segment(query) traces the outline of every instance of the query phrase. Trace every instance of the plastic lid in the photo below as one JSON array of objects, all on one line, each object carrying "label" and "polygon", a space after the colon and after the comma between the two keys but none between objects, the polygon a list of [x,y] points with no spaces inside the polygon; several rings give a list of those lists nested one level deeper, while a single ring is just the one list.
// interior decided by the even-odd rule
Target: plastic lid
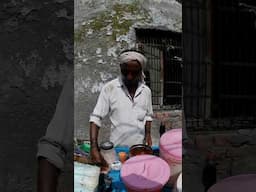
[{"label": "plastic lid", "polygon": [[138,155],[140,156],[135,156],[127,160],[123,165],[121,169],[121,177],[126,186],[127,187],[132,190],[139,191],[153,191],[161,189],[166,184],[169,179],[170,175],[170,170],[169,166],[165,161],[158,157],[151,155]]},{"label": "plastic lid", "polygon": [[100,144],[100,148],[104,150],[109,150],[113,148],[114,146],[114,144],[112,142],[108,141],[107,142],[103,142]]},{"label": "plastic lid", "polygon": [[80,144],[80,149],[81,149],[85,152],[89,153],[90,151],[90,144],[85,143],[81,145]]},{"label": "plastic lid", "polygon": [[178,160],[181,160],[182,158],[182,129],[173,129],[169,131],[168,130],[165,134],[164,133],[160,139],[160,150],[161,150],[168,155],[170,155],[174,157]]},{"label": "plastic lid", "polygon": [[256,186],[256,174],[249,174],[247,175],[240,175],[229,177],[217,183],[211,187],[208,191],[209,192],[230,192],[255,192]]}]

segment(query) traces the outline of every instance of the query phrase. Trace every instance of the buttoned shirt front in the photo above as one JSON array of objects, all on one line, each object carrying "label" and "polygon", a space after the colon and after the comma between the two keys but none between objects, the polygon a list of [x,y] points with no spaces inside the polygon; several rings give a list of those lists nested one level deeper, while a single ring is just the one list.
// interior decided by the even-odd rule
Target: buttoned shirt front
[{"label": "buttoned shirt front", "polygon": [[116,146],[133,146],[131,145],[142,143],[144,138],[145,132],[145,125],[146,121],[152,121],[152,117],[153,113],[152,107],[151,90],[144,83],[140,83],[137,89],[133,98],[130,95],[126,87],[123,83],[120,77],[105,84],[102,89],[98,98],[97,103],[90,117],[90,122],[94,122],[97,126],[101,127],[102,123],[101,122],[104,117],[108,114],[111,122],[111,128],[110,139],[114,144]]}]

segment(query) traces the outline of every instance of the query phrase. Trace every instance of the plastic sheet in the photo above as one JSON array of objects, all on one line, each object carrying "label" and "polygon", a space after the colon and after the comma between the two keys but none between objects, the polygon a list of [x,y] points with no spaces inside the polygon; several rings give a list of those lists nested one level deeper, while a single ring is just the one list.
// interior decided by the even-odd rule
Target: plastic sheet
[{"label": "plastic sheet", "polygon": [[97,192],[97,187],[98,185],[100,172],[100,168],[96,166],[93,166],[88,164],[84,164],[76,162],[74,162],[74,192]]}]

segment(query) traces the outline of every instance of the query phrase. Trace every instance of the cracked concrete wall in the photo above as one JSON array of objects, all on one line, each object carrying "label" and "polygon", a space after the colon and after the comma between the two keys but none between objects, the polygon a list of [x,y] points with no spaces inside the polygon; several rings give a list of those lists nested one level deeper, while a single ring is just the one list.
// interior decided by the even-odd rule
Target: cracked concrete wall
[{"label": "cracked concrete wall", "polygon": [[36,179],[36,160],[37,144],[39,137],[45,134],[45,130],[55,110],[55,106],[64,82],[64,81],[73,68],[73,1],[67,0],[41,1],[25,0],[27,1],[15,0],[10,1],[2,0],[0,6],[0,64],[1,62],[0,75],[1,84],[0,91],[1,98],[0,107],[0,115],[2,131],[0,135],[0,191],[8,192],[11,191],[35,191]]},{"label": "cracked concrete wall", "polygon": [[[89,139],[89,116],[92,111],[99,93],[103,84],[119,75],[119,67],[117,57],[121,50],[135,46],[136,37],[135,32],[135,28],[155,28],[174,31],[181,32],[182,16],[182,8],[180,3],[174,0],[142,0],[138,1],[126,0],[75,0],[75,80],[74,84],[75,88],[75,127],[74,136],[81,139]],[[103,125],[105,128],[104,137],[108,137],[108,131],[109,125],[107,121]],[[159,122],[155,120],[155,126],[159,128]],[[153,134],[158,135],[158,130],[154,130]]]}]

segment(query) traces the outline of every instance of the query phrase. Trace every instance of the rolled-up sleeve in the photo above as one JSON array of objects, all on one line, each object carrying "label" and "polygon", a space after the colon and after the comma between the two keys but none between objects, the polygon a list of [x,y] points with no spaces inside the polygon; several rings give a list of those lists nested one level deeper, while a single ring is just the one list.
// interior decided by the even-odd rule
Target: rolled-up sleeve
[{"label": "rolled-up sleeve", "polygon": [[149,88],[148,91],[149,89],[148,94],[147,101],[148,99],[147,104],[147,111],[145,119],[145,121],[152,121],[153,119],[152,120],[153,114],[152,100],[152,96],[151,91]]},{"label": "rolled-up sleeve", "polygon": [[58,101],[56,109],[54,115],[47,128],[46,134],[39,140],[38,145],[37,157],[43,157],[60,169],[64,167],[65,160],[66,158],[67,152],[72,150],[73,144],[74,117],[73,92],[73,78],[69,77],[65,84],[61,94]]},{"label": "rolled-up sleeve", "polygon": [[39,142],[38,146],[38,150],[37,157],[44,157],[50,162],[56,166],[57,168],[61,169],[64,167],[64,163],[66,155],[66,151],[62,146],[60,143],[58,143],[50,138],[44,137],[42,137]]},{"label": "rolled-up sleeve", "polygon": [[99,127],[101,127],[102,123],[102,119],[108,114],[110,109],[109,100],[108,88],[105,84],[102,89],[100,93],[95,107],[91,115],[90,114],[90,118],[89,122],[93,122],[94,123]]}]

